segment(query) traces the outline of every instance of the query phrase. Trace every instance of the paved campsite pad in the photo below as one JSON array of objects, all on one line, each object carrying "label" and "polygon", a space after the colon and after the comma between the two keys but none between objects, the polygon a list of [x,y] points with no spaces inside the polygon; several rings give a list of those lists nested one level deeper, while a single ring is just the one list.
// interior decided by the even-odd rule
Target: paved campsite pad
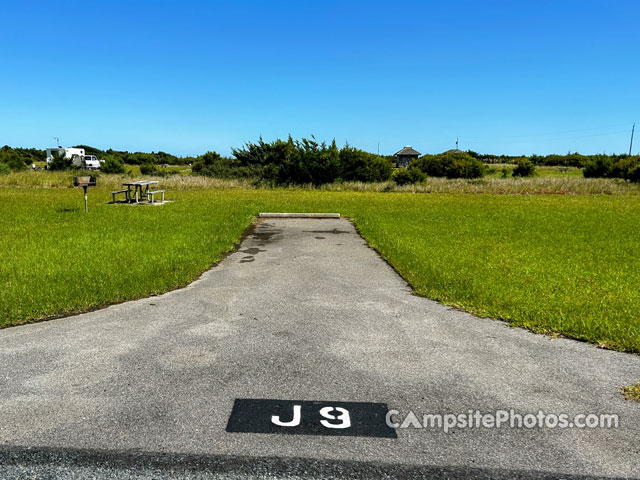
[{"label": "paved campsite pad", "polygon": [[[412,295],[406,283],[367,245],[346,219],[267,219],[254,226],[237,251],[185,289],[73,317],[0,330],[0,461],[7,475],[26,470],[35,472],[108,463],[106,470],[120,477],[127,468],[170,471],[208,469],[241,476],[269,472],[312,477],[373,477],[385,471],[392,476],[459,478],[472,474],[489,478],[548,478],[546,473],[565,472],[577,475],[638,476],[640,407],[622,398],[617,387],[639,380],[640,358],[565,339],[552,339],[461,312]],[[468,429],[445,433],[430,429],[397,429],[397,438],[330,435],[226,432],[231,413],[237,399],[298,400],[308,402],[354,402],[382,405],[406,413],[464,413],[471,409],[486,412],[511,408],[524,413],[618,413],[622,427],[614,430]]]}]

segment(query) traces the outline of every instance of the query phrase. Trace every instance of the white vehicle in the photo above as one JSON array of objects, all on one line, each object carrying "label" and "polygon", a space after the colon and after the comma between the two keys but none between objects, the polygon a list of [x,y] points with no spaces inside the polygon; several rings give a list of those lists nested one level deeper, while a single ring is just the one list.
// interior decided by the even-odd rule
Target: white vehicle
[{"label": "white vehicle", "polygon": [[64,155],[65,158],[72,160],[72,165],[89,170],[100,170],[101,163],[95,155],[85,155],[85,149],[81,148],[65,148],[60,146],[56,148],[46,148],[46,159],[47,165],[51,162],[54,154],[60,155]]},{"label": "white vehicle", "polygon": [[96,156],[92,155],[83,155],[81,163],[81,167],[88,170],[99,170],[101,166],[101,162],[98,160]]}]

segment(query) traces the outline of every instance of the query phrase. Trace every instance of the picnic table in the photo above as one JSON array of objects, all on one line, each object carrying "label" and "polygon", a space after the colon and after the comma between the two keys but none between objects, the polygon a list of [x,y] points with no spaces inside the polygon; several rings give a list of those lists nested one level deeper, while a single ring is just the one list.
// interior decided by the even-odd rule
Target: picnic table
[{"label": "picnic table", "polygon": [[140,198],[148,198],[149,188],[150,185],[154,185],[160,182],[156,180],[141,180],[127,183],[123,183],[123,186],[127,187],[127,197],[131,203],[138,203]]},{"label": "picnic table", "polygon": [[127,189],[112,192],[114,204],[116,200],[115,195],[125,193],[125,203],[139,203],[140,199],[145,198],[150,199],[150,203],[153,202],[155,194],[162,194],[162,199],[164,202],[164,190],[150,191],[150,186],[160,183],[156,180],[141,180],[121,184]]}]

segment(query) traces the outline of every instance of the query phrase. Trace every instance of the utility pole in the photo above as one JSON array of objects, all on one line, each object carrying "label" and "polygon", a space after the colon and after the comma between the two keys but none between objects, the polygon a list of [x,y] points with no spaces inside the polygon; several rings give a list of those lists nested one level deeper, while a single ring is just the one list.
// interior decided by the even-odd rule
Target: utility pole
[{"label": "utility pole", "polygon": [[459,140],[457,136],[456,143],[456,150],[458,150]]},{"label": "utility pole", "polygon": [[632,149],[634,134],[635,127],[635,123],[634,123],[632,128],[630,144],[629,152],[629,156],[633,155],[632,154]]},{"label": "utility pole", "polygon": [[379,151],[380,143],[378,140],[377,153],[379,156]]}]

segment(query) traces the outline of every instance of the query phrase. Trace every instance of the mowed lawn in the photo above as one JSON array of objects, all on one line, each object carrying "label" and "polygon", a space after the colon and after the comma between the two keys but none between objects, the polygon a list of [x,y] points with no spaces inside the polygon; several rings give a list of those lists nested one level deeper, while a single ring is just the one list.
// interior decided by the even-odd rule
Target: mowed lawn
[{"label": "mowed lawn", "polygon": [[538,332],[559,333],[623,351],[640,353],[640,196],[575,196],[334,192],[307,190],[256,190],[244,189],[168,191],[167,197],[175,202],[158,207],[146,206],[107,205],[110,195],[108,190],[90,189],[90,213],[84,215],[81,190],[60,188],[0,188],[0,324],[5,326],[90,309],[111,303],[162,292],[187,284],[229,250],[259,211],[336,211],[351,218],[367,241],[414,287],[416,293],[481,315],[502,319]]}]

